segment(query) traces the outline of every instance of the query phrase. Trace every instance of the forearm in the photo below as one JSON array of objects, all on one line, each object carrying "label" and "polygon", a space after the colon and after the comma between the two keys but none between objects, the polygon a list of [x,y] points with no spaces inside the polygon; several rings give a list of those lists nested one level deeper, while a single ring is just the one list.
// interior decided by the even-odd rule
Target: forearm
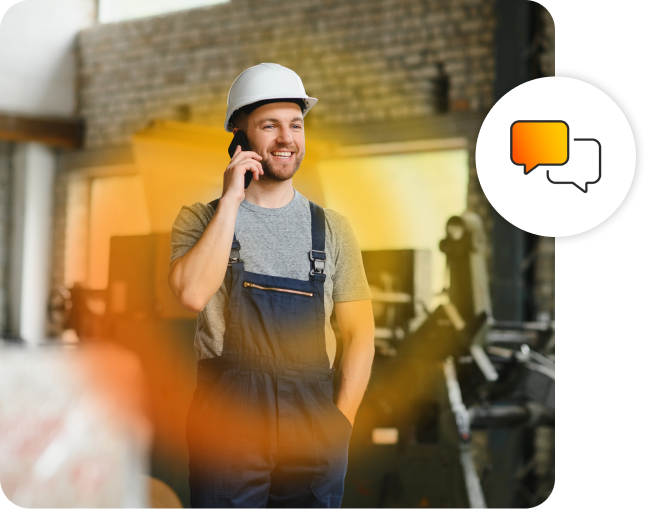
[{"label": "forearm", "polygon": [[183,306],[195,312],[200,312],[209,300],[219,289],[225,276],[230,254],[237,213],[239,205],[236,201],[222,198],[216,212],[195,245],[184,255],[173,262],[168,277],[169,286],[176,297]]},{"label": "forearm", "polygon": [[340,382],[340,388],[336,404],[353,424],[356,413],[364,395],[370,377],[375,348],[373,331],[364,330],[354,333],[345,343],[345,347],[340,366],[341,373]]}]

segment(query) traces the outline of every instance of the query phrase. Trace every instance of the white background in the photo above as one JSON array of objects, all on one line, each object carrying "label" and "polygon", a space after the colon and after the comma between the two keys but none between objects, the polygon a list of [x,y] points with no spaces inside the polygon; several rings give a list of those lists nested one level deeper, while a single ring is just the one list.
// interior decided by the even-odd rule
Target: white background
[{"label": "white background", "polygon": [[95,0],[0,0],[0,16],[6,12],[1,22],[0,41],[0,111],[37,115],[69,116],[74,114],[76,102],[75,89],[76,71],[73,44],[79,30],[91,26]]},{"label": "white background", "polygon": [[[583,233],[605,221],[624,200],[632,183],[635,170],[635,144],[630,126],[623,113],[610,97],[596,87],[581,80],[565,77],[547,77],[522,84],[509,92],[495,104],[482,124],[476,148],[476,161],[479,180],[486,197],[503,218],[523,230],[540,236],[561,237]],[[563,166],[538,166],[526,175],[523,166],[514,165],[511,159],[511,124],[518,120],[559,120],[568,123],[569,161]],[[554,180],[567,180],[574,178],[583,187],[586,180],[596,181],[599,174],[598,145],[593,141],[595,158],[587,157],[588,152],[576,138],[594,138],[601,143],[602,175],[600,182],[590,185],[587,194],[571,184],[552,184],[546,177],[550,171]],[[543,161],[528,161],[533,165]]]},{"label": "white background", "polygon": [[126,0],[99,0],[99,21],[103,23],[116,22],[181,10],[227,2],[231,0]]}]

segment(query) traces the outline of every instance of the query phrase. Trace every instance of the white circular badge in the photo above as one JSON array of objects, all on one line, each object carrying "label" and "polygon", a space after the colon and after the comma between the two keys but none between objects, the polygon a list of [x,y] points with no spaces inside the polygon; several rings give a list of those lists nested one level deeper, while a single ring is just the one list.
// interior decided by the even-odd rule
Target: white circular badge
[{"label": "white circular badge", "polygon": [[553,237],[569,236],[587,231],[606,220],[620,205],[628,192],[634,176],[636,156],[634,138],[627,119],[614,101],[596,87],[576,79],[560,77],[539,78],[523,84],[510,91],[495,104],[481,126],[476,147],[476,165],[479,181],[487,198],[500,215],[518,228],[537,235]]}]

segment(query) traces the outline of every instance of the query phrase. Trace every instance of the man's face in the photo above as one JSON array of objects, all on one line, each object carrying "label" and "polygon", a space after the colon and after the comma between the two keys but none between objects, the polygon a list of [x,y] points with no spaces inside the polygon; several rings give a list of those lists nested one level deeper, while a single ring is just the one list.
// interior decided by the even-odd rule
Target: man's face
[{"label": "man's face", "polygon": [[256,152],[263,158],[261,162],[264,172],[263,177],[276,181],[284,181],[290,179],[297,171],[305,154],[305,145],[304,122],[301,109],[297,104],[289,102],[280,102],[263,105],[251,112],[248,118],[246,134],[251,149]]}]

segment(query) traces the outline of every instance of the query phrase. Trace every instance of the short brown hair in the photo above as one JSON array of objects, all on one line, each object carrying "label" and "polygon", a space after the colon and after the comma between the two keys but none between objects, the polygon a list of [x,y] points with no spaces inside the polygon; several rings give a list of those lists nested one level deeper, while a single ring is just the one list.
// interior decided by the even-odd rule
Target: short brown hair
[{"label": "short brown hair", "polygon": [[247,128],[248,115],[257,108],[266,104],[281,102],[292,102],[298,105],[303,112],[305,109],[305,103],[303,99],[282,98],[280,99],[273,99],[263,100],[241,107],[232,114],[232,126],[245,131]]},{"label": "short brown hair", "polygon": [[245,132],[247,128],[248,122],[249,114],[241,108],[235,111],[232,116],[232,126],[237,128]]}]

